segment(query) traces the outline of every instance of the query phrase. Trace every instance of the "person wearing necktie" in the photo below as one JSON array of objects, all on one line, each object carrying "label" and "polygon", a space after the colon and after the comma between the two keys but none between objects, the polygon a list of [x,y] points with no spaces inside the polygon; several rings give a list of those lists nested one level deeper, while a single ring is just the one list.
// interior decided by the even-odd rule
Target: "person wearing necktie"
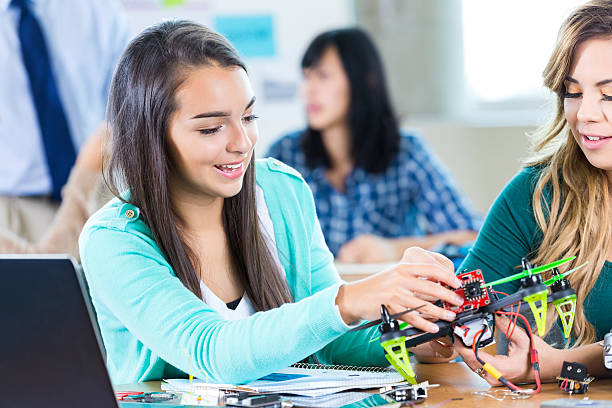
[{"label": "person wearing necktie", "polygon": [[[109,84],[116,64],[129,39],[127,19],[118,0],[0,0],[0,127],[0,253],[4,236],[21,239],[23,243],[40,241],[52,222],[61,201],[73,200],[73,196],[90,192],[100,176],[100,144]],[[76,214],[64,218],[63,222],[75,222],[74,230],[80,230],[87,214]],[[83,152],[90,157],[77,159],[79,151],[93,133],[97,133]]]}]

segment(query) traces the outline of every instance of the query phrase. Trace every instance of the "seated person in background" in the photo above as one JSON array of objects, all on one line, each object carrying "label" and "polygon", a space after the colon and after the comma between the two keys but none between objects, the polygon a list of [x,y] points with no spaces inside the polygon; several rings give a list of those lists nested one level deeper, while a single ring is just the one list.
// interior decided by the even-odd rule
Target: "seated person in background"
[{"label": "seated person in background", "polygon": [[388,94],[381,61],[373,43],[364,31],[354,28],[325,32],[316,37],[306,50],[302,63],[308,129],[285,136],[273,144],[267,155],[276,158],[298,170],[312,189],[321,226],[328,246],[339,262],[381,262],[398,260],[406,247],[417,246],[427,249],[446,243],[459,246],[475,240],[481,220],[461,193],[442,164],[421,138],[412,133],[400,133]]},{"label": "seated person in background", "polygon": [[[534,155],[523,170],[506,186],[491,208],[476,242],[462,266],[468,270],[481,269],[487,283],[517,272],[515,267],[521,264],[521,257],[528,256],[532,264],[542,264],[575,255],[577,259],[560,272],[588,261],[587,265],[567,276],[577,295],[577,309],[569,343],[571,349],[558,350],[545,343],[540,337],[534,337],[539,355],[542,381],[559,375],[563,361],[573,361],[587,365],[589,374],[596,376],[610,375],[603,364],[602,347],[592,342],[601,340],[612,328],[610,305],[612,292],[612,1],[597,0],[588,3],[575,10],[562,25],[555,48],[543,74],[545,86],[556,95],[557,108],[554,119],[535,134]],[[481,351],[479,357],[495,366],[511,382],[534,381],[534,373],[529,362],[529,336],[518,327],[510,338],[509,355],[490,356]],[[482,367],[472,352],[455,343],[467,364],[475,371]],[[502,292],[513,293],[520,283],[515,281],[495,287]],[[497,317],[498,329],[505,332],[509,320]],[[491,384],[499,384],[487,373],[485,377]]]},{"label": "seated person in background", "polygon": [[[114,383],[128,383],[184,376],[188,372],[214,382],[240,383],[259,378],[315,354],[323,364],[389,365],[379,344],[370,341],[378,332],[378,328],[348,333],[350,323],[379,318],[382,303],[395,313],[421,304],[426,315],[451,321],[455,315],[423,299],[442,299],[461,305],[455,294],[439,283],[460,286],[448,258],[415,247],[405,252],[404,261],[367,279],[346,284],[341,282],[317,221],[312,193],[298,172],[272,159],[253,162],[253,148],[258,136],[253,92],[243,61],[225,38],[200,25],[184,21],[169,21],[149,28],[134,39],[121,58],[112,83],[109,101],[109,121],[112,140],[108,165],[108,181],[117,196],[89,219],[79,239],[81,258],[106,350],[109,371]],[[420,355],[435,358],[437,351],[451,357],[454,349],[431,342],[415,350]],[[418,312],[406,313],[401,319],[430,332],[438,329]]]},{"label": "seated person in background", "polygon": [[[109,85],[112,73],[129,37],[126,17],[118,0],[100,1],[0,0],[0,131],[0,252],[64,252],[78,256],[77,241],[79,231],[90,213],[84,207],[89,195],[98,184],[100,164],[93,160],[90,165],[88,157],[99,160],[100,153],[88,152],[79,157],[79,167],[72,170],[80,150],[104,120]],[[67,201],[62,215],[56,217],[62,198]],[[99,149],[99,137],[86,148]]]},{"label": "seated person in background", "polygon": [[66,184],[62,190],[62,201],[56,214],[42,237],[34,242],[30,242],[8,230],[0,230],[0,254],[47,253],[64,253],[72,255],[78,261],[80,260],[78,248],[78,238],[85,223],[90,216],[108,200],[108,192],[102,181],[102,147],[107,125],[103,124],[85,143],[81,149]]}]

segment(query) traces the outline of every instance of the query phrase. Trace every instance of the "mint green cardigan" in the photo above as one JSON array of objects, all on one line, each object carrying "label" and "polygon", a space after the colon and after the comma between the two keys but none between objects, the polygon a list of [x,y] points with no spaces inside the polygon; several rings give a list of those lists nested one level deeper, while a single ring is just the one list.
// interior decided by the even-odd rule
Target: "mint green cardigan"
[{"label": "mint green cardigan", "polygon": [[330,364],[371,365],[388,365],[379,342],[368,342],[376,333],[376,328],[350,333],[334,303],[341,280],[333,264],[333,258],[325,243],[316,215],[311,191],[298,172],[274,159],[264,159],[255,162],[257,183],[262,188],[274,229],[278,253],[286,273],[287,281],[295,302],[236,321],[226,321],[182,284],[156,244],[137,207],[114,198],[88,220],[79,239],[80,255],[107,353],[107,365],[114,384],[131,383],[183,376],[189,372],[214,382],[241,383],[256,379],[301,360],[315,353],[319,361]]}]

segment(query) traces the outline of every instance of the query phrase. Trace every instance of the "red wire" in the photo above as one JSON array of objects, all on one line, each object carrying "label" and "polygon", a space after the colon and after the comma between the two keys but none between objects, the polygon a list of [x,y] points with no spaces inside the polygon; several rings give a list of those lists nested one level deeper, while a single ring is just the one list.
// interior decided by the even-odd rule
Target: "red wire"
[{"label": "red wire", "polygon": [[[532,365],[539,362],[537,360],[537,351],[535,348],[535,343],[532,331],[530,325],[525,317],[519,313],[513,313],[498,311],[497,314],[511,316],[515,316],[523,320],[527,329],[530,339],[530,353],[531,361]],[[536,388],[532,389],[534,393],[539,393],[541,390],[541,382],[539,369],[534,371],[534,375],[536,382]],[[513,384],[508,381],[509,384]]]},{"label": "red wire", "polygon": [[476,352],[476,346],[477,340],[480,334],[488,329],[486,327],[477,332],[473,339],[472,350],[475,354]]},{"label": "red wire", "polygon": [[532,346],[533,346],[534,342],[533,334],[530,326],[526,318],[521,314],[516,312],[514,313],[506,312],[502,311],[498,311],[497,314],[507,315],[511,315],[522,319],[526,325]]},{"label": "red wire", "polygon": [[[516,319],[513,324],[511,319],[511,324],[509,324],[505,333],[505,335],[507,338],[511,337],[514,331],[514,329],[516,325]],[[507,297],[509,296],[507,293],[499,291],[491,290],[491,292],[497,294],[501,294]],[[514,304],[510,304],[510,313],[514,313]],[[520,309],[521,301],[519,300],[517,312],[520,312]],[[510,329],[512,326],[512,333],[510,334],[509,335]]]},{"label": "red wire", "polygon": [[[511,320],[512,327],[512,331],[511,331],[509,336],[508,334],[508,330],[506,333],[506,337],[508,338],[512,337],[513,334],[517,324],[518,316],[518,315],[520,312],[521,305],[522,301],[520,299],[518,302],[517,312],[517,316],[514,317],[514,321]],[[509,324],[508,329],[510,329],[510,325]],[[513,312],[513,309],[511,309],[511,312]]]},{"label": "red wire", "polygon": [[[510,338],[510,337],[509,333],[512,325],[513,325],[513,321],[512,318],[511,318],[505,333],[506,338]],[[514,313],[513,304],[511,304],[510,307],[510,312],[513,313]]]},{"label": "red wire", "polygon": [[[485,363],[477,357],[476,345],[478,341],[477,339],[478,337],[479,339],[483,332],[487,330],[489,326],[483,326],[483,330],[482,328],[479,332],[478,331],[474,339],[472,346],[472,352],[473,350],[475,357],[476,355],[476,359],[484,365]],[[523,390],[513,384],[509,381],[505,379],[505,385],[506,385],[513,391],[519,392]]]},{"label": "red wire", "polygon": [[[514,312],[514,304],[510,304],[510,312],[497,311],[496,313],[502,315],[511,316],[511,320],[506,331],[506,337],[510,338],[513,334],[519,318],[523,320],[527,328],[530,339],[530,357],[532,365],[538,364],[538,370],[534,369],[534,375],[536,383],[536,388],[533,389],[534,394],[541,392],[541,381],[539,367],[539,362],[537,356],[537,351],[535,348],[535,344],[531,328],[526,318],[520,313],[521,301],[520,299],[518,302],[517,312]],[[515,391],[523,391],[523,390],[507,380],[509,387]],[[508,294],[500,291],[491,290],[491,293],[501,294],[507,297],[509,296]],[[472,345],[473,351],[475,348],[475,344]],[[512,330],[510,333],[510,328],[512,325]],[[475,338],[481,333],[479,332]]]}]

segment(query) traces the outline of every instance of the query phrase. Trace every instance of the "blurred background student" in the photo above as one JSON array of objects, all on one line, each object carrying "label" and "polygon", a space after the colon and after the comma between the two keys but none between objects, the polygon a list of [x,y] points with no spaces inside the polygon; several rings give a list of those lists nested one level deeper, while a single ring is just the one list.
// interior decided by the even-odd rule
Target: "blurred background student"
[{"label": "blurred background student", "polygon": [[435,250],[445,243],[460,247],[475,240],[481,220],[442,164],[420,136],[414,133],[400,132],[388,93],[381,60],[371,40],[363,30],[355,28],[326,31],[317,36],[307,48],[301,63],[304,79],[303,92],[308,120],[307,129],[286,135],[272,145],[268,154],[297,169],[309,184],[314,194],[317,212],[328,246],[340,262],[379,262],[399,260],[404,249],[414,246]]},{"label": "blurred background student", "polygon": [[[0,252],[63,252],[78,256],[77,237],[90,212],[87,205],[100,181],[100,153],[109,83],[116,63],[128,40],[127,20],[118,1],[100,1],[0,0],[0,135]],[[66,202],[63,215],[54,221],[62,196]],[[82,155],[77,158],[80,149],[94,132]]]},{"label": "blurred background student", "polygon": [[0,253],[22,254],[29,253],[66,253],[72,255],[79,262],[78,237],[86,221],[93,212],[111,198],[110,193],[103,183],[101,174],[102,166],[102,147],[105,142],[107,128],[104,123],[90,136],[81,149],[66,184],[62,189],[62,200],[50,225],[45,224],[43,234],[31,241],[26,240],[15,233],[7,229],[0,230]]}]

